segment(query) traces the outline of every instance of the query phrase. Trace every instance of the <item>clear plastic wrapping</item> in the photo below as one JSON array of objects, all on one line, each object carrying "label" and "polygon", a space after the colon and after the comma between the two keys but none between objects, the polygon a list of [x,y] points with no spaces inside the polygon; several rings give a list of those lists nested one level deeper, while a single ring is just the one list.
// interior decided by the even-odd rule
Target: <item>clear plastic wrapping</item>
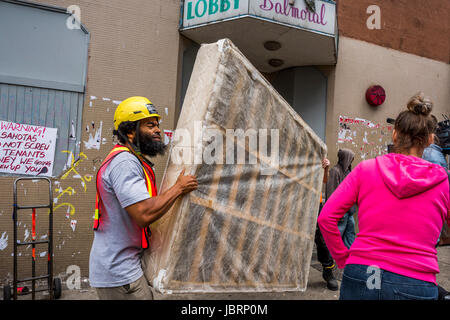
[{"label": "clear plastic wrapping", "polygon": [[[145,252],[143,263],[147,278],[152,281],[155,289],[162,293],[213,292],[302,291],[306,290],[323,178],[321,162],[327,151],[323,142],[230,41],[225,39],[213,44],[202,45],[199,50],[174,137],[160,193],[173,185],[182,169],[197,176],[200,185],[197,190],[178,199],[170,211],[153,225],[151,249]],[[257,148],[253,147],[252,134],[256,134]],[[248,135],[243,140],[242,133]]]}]

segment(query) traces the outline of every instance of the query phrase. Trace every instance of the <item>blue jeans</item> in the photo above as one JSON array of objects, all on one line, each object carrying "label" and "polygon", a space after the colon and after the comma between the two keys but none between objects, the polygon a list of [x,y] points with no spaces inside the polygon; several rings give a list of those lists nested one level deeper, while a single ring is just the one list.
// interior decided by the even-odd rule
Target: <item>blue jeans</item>
[{"label": "blue jeans", "polygon": [[341,234],[342,239],[346,247],[349,249],[353,243],[356,237],[355,226],[355,221],[353,215],[352,215],[348,212],[346,212],[344,216],[338,221],[338,228]]},{"label": "blue jeans", "polygon": [[438,287],[433,283],[424,281],[408,277],[380,269],[374,266],[369,266],[354,264],[350,264],[345,266],[340,292],[339,300],[437,300],[438,296]]}]

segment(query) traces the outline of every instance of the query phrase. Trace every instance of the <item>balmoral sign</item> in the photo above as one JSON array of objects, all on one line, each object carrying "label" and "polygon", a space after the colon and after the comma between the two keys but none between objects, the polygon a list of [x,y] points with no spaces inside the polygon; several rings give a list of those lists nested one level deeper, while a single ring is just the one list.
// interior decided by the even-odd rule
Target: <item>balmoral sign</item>
[{"label": "balmoral sign", "polygon": [[183,28],[187,28],[239,17],[253,17],[259,19],[267,20],[286,25],[324,34],[335,35],[336,17],[336,6],[333,1],[325,0],[315,0],[315,6],[316,10],[313,12],[308,9],[304,0],[297,0],[293,1],[285,0],[186,0],[184,3]]},{"label": "balmoral sign", "polygon": [[320,1],[316,1],[316,12],[312,12],[307,8],[304,0],[296,0],[293,5],[289,5],[289,0],[260,0],[256,1],[250,1],[250,12],[256,16],[274,20],[275,21],[288,24],[292,26],[300,27],[311,30],[334,35],[335,27],[335,5],[328,2]]}]

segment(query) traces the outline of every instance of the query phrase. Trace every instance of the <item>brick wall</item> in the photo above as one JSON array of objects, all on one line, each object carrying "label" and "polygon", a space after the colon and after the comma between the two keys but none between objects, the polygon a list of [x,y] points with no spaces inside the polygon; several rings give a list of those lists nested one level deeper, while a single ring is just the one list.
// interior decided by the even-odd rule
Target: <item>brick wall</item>
[{"label": "brick wall", "polygon": [[[410,53],[424,57],[450,63],[450,1],[433,0],[337,0],[339,35],[373,43],[385,47]],[[368,30],[366,23],[371,14],[365,11],[371,5],[377,5],[380,9],[381,29]]]}]

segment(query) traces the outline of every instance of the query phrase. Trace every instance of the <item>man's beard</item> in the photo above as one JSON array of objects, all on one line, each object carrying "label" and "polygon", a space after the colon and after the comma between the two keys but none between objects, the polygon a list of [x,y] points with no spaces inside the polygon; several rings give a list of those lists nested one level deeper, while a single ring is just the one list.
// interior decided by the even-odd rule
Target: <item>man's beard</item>
[{"label": "man's beard", "polygon": [[[145,134],[141,132],[140,131],[139,138],[139,144],[140,152],[145,155],[152,157],[154,157],[159,154],[164,155],[166,149],[166,145],[161,141],[154,140],[151,135]],[[133,144],[137,146],[137,142],[136,135],[133,140]]]}]

